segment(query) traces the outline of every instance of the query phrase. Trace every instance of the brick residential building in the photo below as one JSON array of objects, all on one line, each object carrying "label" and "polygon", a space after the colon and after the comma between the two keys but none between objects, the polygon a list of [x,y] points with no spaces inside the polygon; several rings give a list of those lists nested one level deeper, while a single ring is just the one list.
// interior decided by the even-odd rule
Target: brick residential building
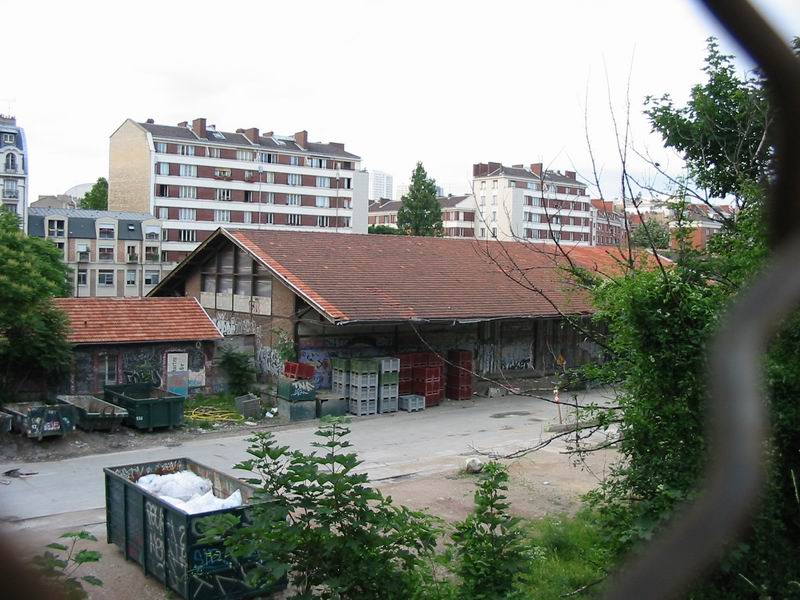
[{"label": "brick residential building", "polygon": [[[437,198],[442,210],[442,218],[444,237],[465,238],[471,238],[475,236],[475,197],[470,195],[451,196]],[[368,221],[370,225],[382,225],[393,228],[397,228],[397,216],[402,200],[372,202],[370,206]]]},{"label": "brick residential building", "polygon": [[612,201],[606,201],[599,199],[591,199],[592,211],[592,245],[601,246],[622,246],[627,238],[625,219],[626,217],[625,213],[617,211]]},{"label": "brick residential building", "polygon": [[575,171],[558,172],[544,169],[541,163],[508,167],[496,162],[473,164],[473,191],[477,199],[476,236],[480,239],[531,241],[550,243],[555,239],[571,245],[590,245],[592,233],[590,200],[587,195],[587,186],[578,180]]},{"label": "brick residential building", "polygon": [[146,295],[175,264],[166,261],[166,253],[162,246],[162,223],[150,214],[72,209],[30,207],[28,222],[28,235],[51,240],[63,253],[62,260],[73,270],[72,295],[78,297],[134,297]]},{"label": "brick residential building", "polygon": [[164,222],[163,248],[169,261],[181,260],[220,225],[234,224],[240,228],[340,232],[367,232],[368,174],[360,169],[360,157],[345,150],[344,144],[310,142],[306,130],[290,136],[279,136],[271,132],[261,133],[258,128],[238,129],[235,133],[219,131],[202,118],[172,126],[155,124],[153,119],[138,123],[128,118],[110,137],[109,209],[151,213]]},{"label": "brick residential building", "polygon": [[28,204],[28,149],[24,129],[17,126],[15,117],[11,116],[0,115],[0,169],[0,194],[2,202],[1,208],[20,216],[23,229],[26,225]]}]

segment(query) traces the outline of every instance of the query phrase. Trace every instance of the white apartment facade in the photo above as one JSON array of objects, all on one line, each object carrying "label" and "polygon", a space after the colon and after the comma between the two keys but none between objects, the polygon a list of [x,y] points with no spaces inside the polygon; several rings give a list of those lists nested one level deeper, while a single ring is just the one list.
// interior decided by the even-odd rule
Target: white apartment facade
[{"label": "white apartment facade", "polygon": [[369,173],[369,200],[374,201],[383,199],[388,200],[393,200],[393,176],[382,171],[372,170]]},{"label": "white apartment facade", "polygon": [[271,132],[261,133],[258,128],[238,129],[235,133],[218,131],[202,117],[176,126],[157,125],[151,118],[142,124],[128,119],[110,136],[109,209],[150,213],[163,222],[162,245],[167,261],[180,261],[220,226],[242,228],[367,233],[368,174],[360,169],[360,157],[345,150],[343,143],[309,143],[306,130],[290,136],[279,136]]},{"label": "white apartment facade", "polygon": [[21,226],[25,229],[27,221],[28,199],[28,155],[27,142],[23,128],[17,126],[15,116],[0,115],[0,170],[0,197],[2,209],[18,215],[21,219]]},{"label": "white apartment facade", "polygon": [[[473,238],[475,234],[475,225],[476,213],[474,196],[470,195],[450,196],[437,198],[441,208],[443,232],[443,237],[460,238]],[[374,202],[369,207],[369,225],[381,225],[397,229],[397,215],[402,203],[399,199],[394,201]]]},{"label": "white apartment facade", "polygon": [[50,240],[62,253],[62,260],[72,270],[71,295],[77,297],[144,297],[176,263],[167,262],[162,241],[162,223],[149,214],[75,209],[30,207],[28,219],[28,235]]},{"label": "white apartment facade", "polygon": [[493,239],[553,243],[557,240],[562,243],[573,245],[592,245],[592,211],[586,185],[578,181],[574,171],[557,172],[543,169],[542,164],[504,166],[498,162],[473,164],[473,188],[476,204],[475,236],[479,239]]}]

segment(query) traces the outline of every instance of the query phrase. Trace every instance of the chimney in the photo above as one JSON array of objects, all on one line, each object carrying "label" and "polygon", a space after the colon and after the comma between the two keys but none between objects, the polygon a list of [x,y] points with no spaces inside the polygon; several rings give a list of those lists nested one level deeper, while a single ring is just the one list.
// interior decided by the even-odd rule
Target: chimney
[{"label": "chimney", "polygon": [[192,121],[192,130],[198,137],[205,138],[207,135],[206,118],[197,118]]},{"label": "chimney", "polygon": [[542,177],[543,163],[532,163],[530,166],[530,170],[533,174]]},{"label": "chimney", "polygon": [[328,145],[338,150],[343,151],[345,150],[345,144],[343,143],[333,142],[329,142],[329,144]]},{"label": "chimney", "polygon": [[148,118],[146,121],[147,124],[154,124],[154,119],[152,118]]},{"label": "chimney", "polygon": [[268,131],[263,134],[264,137],[272,137],[274,136],[274,132],[272,131]]},{"label": "chimney", "polygon": [[244,133],[245,137],[250,141],[255,144],[259,144],[259,128],[252,127],[245,130]]},{"label": "chimney", "polygon": [[568,171],[564,170],[564,176],[569,179],[573,180],[577,180],[577,175],[575,171]]},{"label": "chimney", "polygon": [[294,139],[297,145],[304,149],[306,148],[308,141],[308,134],[306,130],[294,133]]},{"label": "chimney", "polygon": [[188,122],[186,121],[182,121],[177,124],[178,127],[182,127],[184,128],[188,127]]},{"label": "chimney", "polygon": [[245,130],[244,128],[237,128],[235,132],[238,134],[244,134]]}]

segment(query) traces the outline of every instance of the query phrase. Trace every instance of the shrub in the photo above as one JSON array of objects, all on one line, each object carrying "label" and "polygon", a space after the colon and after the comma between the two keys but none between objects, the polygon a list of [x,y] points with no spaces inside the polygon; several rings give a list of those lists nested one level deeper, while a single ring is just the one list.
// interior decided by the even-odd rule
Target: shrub
[{"label": "shrub", "polygon": [[250,387],[255,380],[256,371],[251,358],[247,354],[240,352],[228,347],[222,347],[220,354],[220,365],[227,376],[230,392],[235,395],[243,395],[250,391]]},{"label": "shrub", "polygon": [[93,586],[102,586],[102,581],[91,575],[85,575],[79,578],[75,574],[83,565],[100,561],[101,555],[98,551],[83,549],[76,552],[75,548],[78,541],[97,541],[96,537],[86,531],[66,532],[59,539],[73,540],[69,546],[55,542],[50,544],[46,547],[66,555],[46,551],[32,560],[34,566],[42,575],[62,589],[67,600],[81,600],[89,597],[84,587],[83,582]]}]

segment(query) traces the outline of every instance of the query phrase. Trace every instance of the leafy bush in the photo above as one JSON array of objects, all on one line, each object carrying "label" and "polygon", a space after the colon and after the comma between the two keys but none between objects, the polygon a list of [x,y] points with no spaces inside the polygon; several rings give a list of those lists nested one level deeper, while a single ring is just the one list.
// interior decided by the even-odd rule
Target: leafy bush
[{"label": "leafy bush", "polygon": [[96,551],[83,549],[76,552],[75,548],[78,541],[97,541],[97,538],[88,532],[83,531],[69,532],[62,534],[59,539],[73,540],[69,546],[55,542],[50,544],[46,547],[67,555],[46,551],[41,555],[33,558],[33,565],[41,574],[63,590],[65,597],[69,600],[80,600],[88,598],[88,594],[84,588],[83,583],[95,586],[102,586],[102,581],[91,575],[85,575],[79,578],[75,574],[83,565],[100,561],[101,554]]},{"label": "leafy bush", "polygon": [[530,556],[524,545],[518,518],[511,516],[508,512],[507,491],[508,474],[506,468],[496,462],[490,462],[485,466],[474,497],[475,509],[464,521],[457,524],[453,536],[454,569],[461,582],[459,596],[466,599],[486,600],[506,597],[511,591],[517,574],[522,571]]},{"label": "leafy bush", "polygon": [[429,569],[439,531],[431,517],[393,504],[392,500],[369,486],[366,474],[354,473],[360,462],[355,454],[348,451],[350,443],[344,439],[350,431],[344,418],[324,419],[316,435],[323,440],[312,442],[317,451],[307,454],[278,445],[270,433],[259,433],[249,439],[251,445],[248,452],[253,458],[235,466],[254,475],[246,480],[258,488],[250,523],[243,524],[232,515],[207,519],[205,536],[207,542],[222,542],[228,554],[245,567],[250,584],[265,591],[286,575],[300,598],[349,598],[402,599],[423,597],[426,589],[436,590],[436,582]]},{"label": "leafy bush", "polygon": [[252,358],[246,354],[227,347],[223,347],[220,352],[220,365],[227,376],[230,392],[235,395],[243,395],[250,391],[250,387],[255,380],[256,370],[253,364]]}]

